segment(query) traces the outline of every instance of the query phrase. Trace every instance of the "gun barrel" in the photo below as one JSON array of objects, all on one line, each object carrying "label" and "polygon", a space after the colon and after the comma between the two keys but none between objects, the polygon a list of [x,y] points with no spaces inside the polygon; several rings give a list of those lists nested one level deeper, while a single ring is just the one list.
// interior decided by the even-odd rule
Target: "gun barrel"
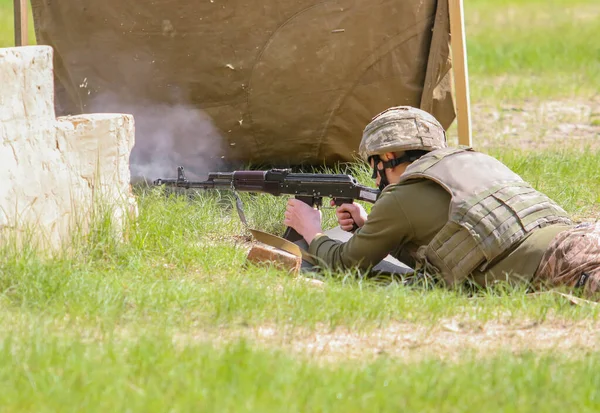
[{"label": "gun barrel", "polygon": [[209,180],[207,181],[193,181],[174,179],[164,179],[160,178],[153,181],[154,185],[163,185],[171,187],[175,187],[187,189],[193,188],[210,189],[214,189],[217,185],[213,182]]}]

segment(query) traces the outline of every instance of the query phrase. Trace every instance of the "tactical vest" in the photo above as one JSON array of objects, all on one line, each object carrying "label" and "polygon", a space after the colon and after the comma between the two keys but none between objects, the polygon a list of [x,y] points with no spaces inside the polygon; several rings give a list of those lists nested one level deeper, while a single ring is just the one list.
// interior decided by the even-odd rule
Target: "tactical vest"
[{"label": "tactical vest", "polygon": [[451,196],[448,222],[428,244],[418,249],[416,259],[418,263],[426,267],[433,265],[449,286],[462,281],[476,269],[484,271],[500,256],[524,239],[534,229],[553,224],[571,224],[570,220],[564,210],[548,197],[534,189],[520,177],[499,161],[487,155],[474,151],[470,148],[445,148],[430,152],[410,165],[400,179],[400,184],[411,179],[424,178],[432,180],[442,186]]}]

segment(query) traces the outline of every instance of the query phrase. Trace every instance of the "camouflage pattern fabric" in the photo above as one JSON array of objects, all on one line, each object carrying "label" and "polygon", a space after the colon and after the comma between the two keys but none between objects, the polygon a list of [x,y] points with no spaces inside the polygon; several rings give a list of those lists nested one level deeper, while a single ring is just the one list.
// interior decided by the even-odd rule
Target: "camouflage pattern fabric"
[{"label": "camouflage pattern fabric", "polygon": [[564,286],[575,289],[581,289],[584,296],[589,297],[600,293],[600,222],[596,223],[584,223],[559,233],[549,246],[541,261],[532,283],[536,289],[547,287],[551,288],[555,287]]},{"label": "camouflage pattern fabric", "polygon": [[365,128],[359,148],[359,154],[366,162],[370,156],[390,152],[404,152],[410,150],[424,150],[431,151],[447,147],[445,130],[435,117],[423,110],[409,106],[398,106],[389,108],[375,116]]}]

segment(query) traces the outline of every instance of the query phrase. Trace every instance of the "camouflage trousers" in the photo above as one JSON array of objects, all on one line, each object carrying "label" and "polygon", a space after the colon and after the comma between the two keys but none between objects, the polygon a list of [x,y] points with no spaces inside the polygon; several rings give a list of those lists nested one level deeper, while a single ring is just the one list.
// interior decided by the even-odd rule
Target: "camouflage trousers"
[{"label": "camouflage trousers", "polygon": [[532,282],[534,289],[558,287],[562,286],[579,291],[586,297],[597,296],[600,291],[600,222],[595,224],[589,223],[580,224],[568,230],[563,231],[556,236],[543,256]]}]

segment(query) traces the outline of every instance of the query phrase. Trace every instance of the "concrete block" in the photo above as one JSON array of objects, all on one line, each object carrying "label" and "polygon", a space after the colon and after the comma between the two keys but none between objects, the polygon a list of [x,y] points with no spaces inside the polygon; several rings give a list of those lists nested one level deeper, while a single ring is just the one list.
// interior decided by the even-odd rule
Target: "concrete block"
[{"label": "concrete block", "polygon": [[121,228],[128,213],[136,213],[135,201],[130,188],[129,158],[134,142],[134,120],[130,114],[88,114],[56,119],[54,115],[52,61],[52,49],[46,45],[0,49],[0,225],[1,243],[14,242],[29,242],[43,249],[56,250],[70,243],[77,231],[86,230],[96,208],[100,206],[111,209],[115,228]]}]

